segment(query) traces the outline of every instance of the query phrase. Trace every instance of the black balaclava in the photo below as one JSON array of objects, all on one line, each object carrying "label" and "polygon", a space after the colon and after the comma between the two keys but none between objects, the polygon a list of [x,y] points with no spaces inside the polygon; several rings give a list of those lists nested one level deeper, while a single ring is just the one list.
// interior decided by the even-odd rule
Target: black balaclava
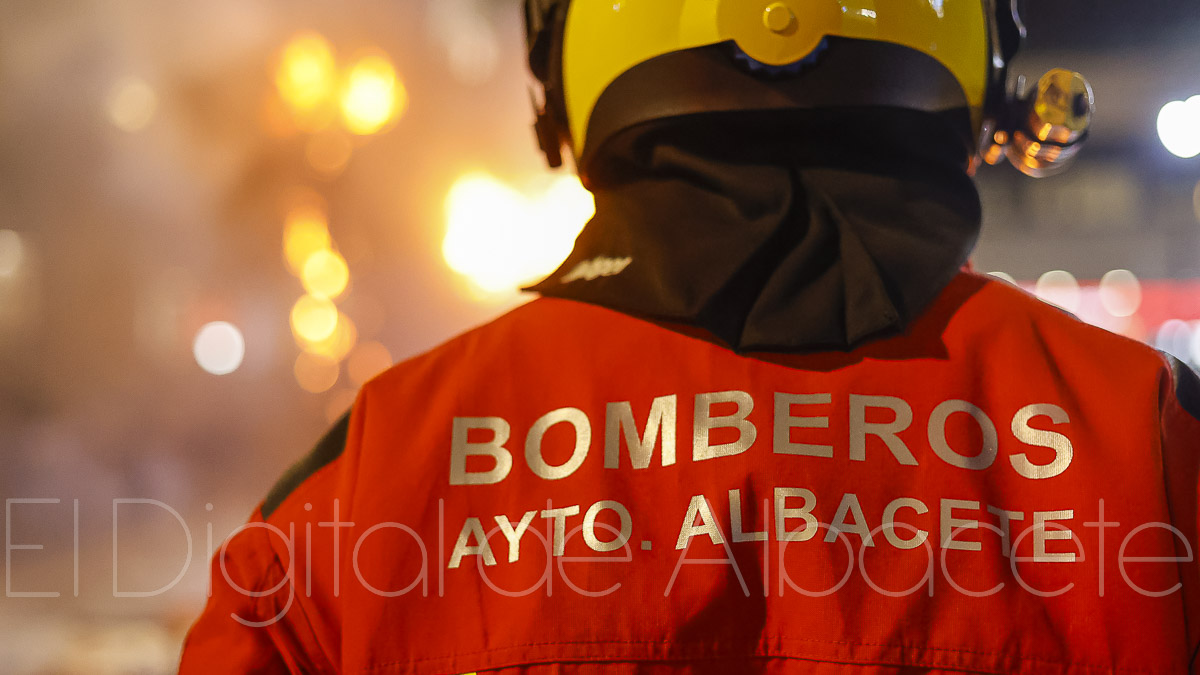
[{"label": "black balaclava", "polygon": [[737,352],[849,350],[871,340],[902,332],[958,273],[977,241],[981,220],[979,197],[966,169],[962,138],[944,116],[901,109],[865,109],[714,113],[642,125],[615,137],[588,167],[588,181],[596,199],[596,215],[583,230],[564,265],[532,289],[546,296],[574,299],[649,318],[703,328]]}]

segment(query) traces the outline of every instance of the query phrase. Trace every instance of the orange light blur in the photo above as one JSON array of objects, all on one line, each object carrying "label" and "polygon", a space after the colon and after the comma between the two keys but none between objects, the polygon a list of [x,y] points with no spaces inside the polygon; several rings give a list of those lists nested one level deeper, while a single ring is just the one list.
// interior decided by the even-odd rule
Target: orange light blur
[{"label": "orange light blur", "polygon": [[294,367],[294,375],[301,388],[311,393],[321,393],[327,391],[335,385],[339,377],[339,366],[338,362],[325,356],[302,351],[297,358]]},{"label": "orange light blur", "polygon": [[303,32],[293,37],[282,50],[275,79],[277,89],[291,110],[299,126],[306,131],[315,131],[328,125],[332,117],[332,103],[337,84],[336,64],[332,45],[322,36],[314,32]]},{"label": "orange light blur", "polygon": [[301,276],[301,280],[307,292],[314,297],[329,299],[335,299],[345,291],[349,282],[349,272],[347,264],[343,257],[337,252],[328,249],[324,249],[313,252],[304,263]]},{"label": "orange light blur", "polygon": [[575,177],[564,176],[555,179],[532,199],[487,173],[477,172],[465,175],[456,182],[446,197],[447,232],[443,244],[443,255],[448,265],[486,293],[500,294],[512,292],[525,283],[535,281],[552,272],[568,256],[579,233],[595,212],[594,198]]},{"label": "orange light blur", "polygon": [[306,265],[311,257],[318,252],[330,249],[332,242],[324,212],[314,207],[302,207],[294,210],[288,215],[284,230],[284,252],[289,269],[297,276],[302,276]]},{"label": "orange light blur", "polygon": [[343,121],[347,129],[354,134],[367,135],[378,133],[405,112],[408,102],[408,95],[403,83],[399,81],[394,67],[387,57],[378,53],[361,57],[348,71],[340,101]]},{"label": "orange light blur", "polygon": [[357,329],[353,322],[343,314],[337,314],[333,331],[326,337],[316,340],[302,340],[301,344],[305,351],[323,356],[338,362],[344,360],[354,348],[357,342]]},{"label": "orange light blur", "polygon": [[329,98],[334,90],[336,78],[336,67],[332,45],[320,34],[313,32],[303,32],[293,37],[283,48],[276,77],[276,85],[281,95],[290,106],[297,109],[311,109]]},{"label": "orange light blur", "polygon": [[291,311],[290,318],[292,330],[297,339],[307,343],[319,343],[328,339],[335,334],[339,325],[339,314],[335,305],[327,299],[317,298],[310,295],[305,295],[298,300]]}]

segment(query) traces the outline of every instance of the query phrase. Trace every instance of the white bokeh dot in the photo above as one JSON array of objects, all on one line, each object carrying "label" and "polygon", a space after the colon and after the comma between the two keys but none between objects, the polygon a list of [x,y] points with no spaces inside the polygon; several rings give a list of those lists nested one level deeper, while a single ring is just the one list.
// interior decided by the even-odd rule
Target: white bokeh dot
[{"label": "white bokeh dot", "polygon": [[1163,106],[1157,118],[1157,129],[1163,145],[1174,155],[1187,159],[1200,155],[1200,96],[1194,96],[1185,101],[1172,101]]},{"label": "white bokeh dot", "polygon": [[1200,367],[1200,320],[1191,324],[1192,333],[1190,343],[1190,359],[1192,364]]},{"label": "white bokeh dot", "polygon": [[1164,323],[1158,330],[1155,336],[1154,347],[1181,360],[1188,360],[1193,346],[1193,328],[1186,322],[1175,318]]},{"label": "white bokeh dot", "polygon": [[1101,280],[1099,287],[1099,299],[1105,310],[1114,317],[1125,318],[1133,316],[1141,307],[1143,296],[1140,281],[1134,273],[1128,270],[1119,269],[1108,272]]},{"label": "white bokeh dot", "polygon": [[1038,280],[1036,286],[1036,295],[1043,300],[1060,307],[1068,312],[1077,313],[1082,303],[1082,293],[1079,283],[1071,273],[1061,270],[1055,270],[1043,274]]},{"label": "white bokeh dot", "polygon": [[204,326],[198,331],[193,344],[193,351],[197,364],[207,372],[216,375],[225,375],[234,372],[241,366],[245,353],[245,343],[241,330],[227,322],[212,322]]}]

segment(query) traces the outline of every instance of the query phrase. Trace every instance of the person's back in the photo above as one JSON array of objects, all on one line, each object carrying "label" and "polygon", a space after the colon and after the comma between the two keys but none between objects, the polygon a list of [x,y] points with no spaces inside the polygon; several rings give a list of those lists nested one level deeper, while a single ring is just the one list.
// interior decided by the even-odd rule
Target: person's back
[{"label": "person's back", "polygon": [[[597,212],[561,269],[535,288],[544,297],[386,372],[365,386],[348,417],[272,491],[248,527],[229,540],[214,564],[214,595],[184,647],[183,672],[512,673],[837,672],[1185,673],[1200,642],[1200,587],[1194,557],[1200,453],[1200,384],[1186,367],[1140,344],[1087,325],[1009,285],[963,270],[981,221],[964,144],[991,128],[988,155],[1025,132],[1034,112],[1007,98],[1004,69],[1018,26],[990,3],[878,2],[851,12],[850,2],[601,3],[530,0],[531,59],[548,92],[538,131],[552,163],[567,140],[597,201]],[[1009,155],[1033,174],[1072,154],[1090,116],[1090,94],[1080,79],[1060,74],[1046,80],[1038,115],[1062,113]],[[632,24],[664,29],[636,34],[647,44],[604,42]],[[604,49],[614,51],[612,71],[577,64]]]},{"label": "person's back", "polygon": [[[554,663],[579,665],[546,672],[589,672],[583,664],[603,664],[619,672],[825,672],[843,663],[874,672],[1185,672],[1198,636],[1194,557],[1200,388],[1193,376],[1149,348],[1081,323],[1008,285],[963,273],[907,334],[847,353],[784,357],[738,356],[704,339],[589,305],[542,299],[384,374],[365,387],[333,456],[291,491],[267,500],[264,519],[295,543],[261,529],[243,533],[228,548],[229,579],[255,593],[286,585],[253,601],[226,589],[188,643],[198,665],[243,640],[286,650],[308,671],[450,673]],[[250,629],[229,621],[227,611],[268,626]]]}]

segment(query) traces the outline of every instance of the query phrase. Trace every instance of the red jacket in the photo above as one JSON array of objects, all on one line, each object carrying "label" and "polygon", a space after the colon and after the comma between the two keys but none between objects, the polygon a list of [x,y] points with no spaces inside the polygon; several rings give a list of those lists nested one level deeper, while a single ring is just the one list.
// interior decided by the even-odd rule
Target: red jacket
[{"label": "red jacket", "polygon": [[187,639],[181,672],[460,673],[473,672],[794,672],[1187,673],[1200,640],[1200,588],[1196,560],[1200,385],[1187,368],[1141,344],[1086,325],[1006,284],[964,272],[905,334],[845,354],[737,355],[698,336],[578,302],[541,299],[388,371],[364,387],[349,418],[279,485],[247,528],[233,536],[214,562],[213,598]]}]

